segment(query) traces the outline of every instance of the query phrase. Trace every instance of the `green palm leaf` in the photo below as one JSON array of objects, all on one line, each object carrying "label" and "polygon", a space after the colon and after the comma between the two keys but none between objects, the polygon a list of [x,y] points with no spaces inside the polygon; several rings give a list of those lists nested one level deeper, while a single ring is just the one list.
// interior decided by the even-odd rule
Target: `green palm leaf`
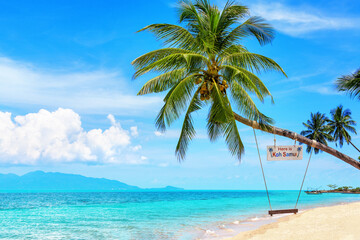
[{"label": "green palm leaf", "polygon": [[144,74],[152,71],[159,72],[166,72],[185,67],[189,69],[197,69],[203,67],[208,63],[208,59],[207,59],[203,56],[199,54],[188,52],[190,53],[175,53],[168,56],[162,58],[146,66],[141,68],[137,71],[135,72],[134,77],[135,78],[136,78]]},{"label": "green palm leaf", "polygon": [[160,111],[156,119],[156,124],[157,128],[161,131],[166,131],[166,126],[170,126],[171,123],[178,118],[182,111],[185,109],[187,101],[191,98],[191,94],[194,86],[194,78],[197,74],[193,74],[186,77],[175,85],[167,94],[164,99],[165,104]]},{"label": "green palm leaf", "polygon": [[235,66],[227,65],[223,65],[223,67],[224,71],[228,71],[231,73],[224,73],[224,75],[228,78],[229,82],[232,82],[232,80],[236,80],[240,85],[244,87],[248,90],[255,93],[259,99],[259,100],[263,101],[265,96],[270,96],[272,101],[273,101],[273,99],[270,92],[262,81],[254,74],[246,70],[246,69]]},{"label": "green palm leaf", "polygon": [[202,108],[202,102],[199,97],[198,93],[200,89],[200,86],[193,96],[192,100],[191,100],[187,111],[185,115],[183,124],[182,128],[176,149],[176,154],[179,160],[180,161],[184,160],[189,143],[196,133],[195,129],[193,125],[193,121],[191,115],[194,112]]},{"label": "green palm leaf", "polygon": [[132,63],[134,66],[134,67],[138,69],[143,68],[163,58],[173,54],[184,53],[191,53],[191,51],[185,49],[175,48],[165,48],[153,51],[152,51],[141,56],[135,59]]},{"label": "green palm leaf", "polygon": [[138,31],[139,32],[144,31],[146,30],[152,32],[159,40],[163,40],[164,44],[171,45],[169,46],[181,48],[190,49],[195,46],[196,41],[189,31],[182,27],[177,25],[167,24],[152,24]]},{"label": "green palm leaf", "polygon": [[238,129],[236,125],[235,118],[233,120],[228,123],[224,124],[223,124],[225,140],[227,144],[229,150],[232,155],[236,156],[236,158],[240,160],[242,155],[244,152],[244,147],[238,131]]},{"label": "green palm leaf", "polygon": [[236,82],[232,82],[231,85],[231,92],[233,100],[233,101],[236,105],[239,111],[245,116],[250,119],[258,122],[262,125],[268,125],[273,123],[273,120],[270,118],[261,113],[257,108],[255,104],[247,92]]},{"label": "green palm leaf", "polygon": [[223,123],[227,123],[231,121],[234,117],[231,108],[230,103],[228,99],[220,90],[217,84],[214,81],[213,90],[211,94],[213,101],[210,110],[210,116],[209,120],[210,122]]},{"label": "green palm leaf", "polygon": [[278,71],[282,73],[286,76],[286,75],[283,69],[273,60],[267,57],[257,54],[248,52],[245,52],[241,53],[235,53],[228,56],[223,59],[224,64],[229,64],[241,67],[251,71],[254,71],[259,72],[263,70],[266,71],[273,70]]},{"label": "green palm leaf", "polygon": [[274,36],[274,30],[270,25],[266,23],[264,19],[260,17],[254,16],[255,17],[251,17],[243,23],[231,31],[226,37],[223,42],[224,46],[228,46],[239,40],[240,40],[246,37],[253,36],[258,40],[261,45],[264,45],[271,42],[273,40]]},{"label": "green palm leaf", "polygon": [[358,69],[355,73],[348,75],[340,77],[336,82],[336,85],[338,90],[341,91],[348,93],[351,97],[358,98],[359,101],[360,99],[360,69]]},{"label": "green palm leaf", "polygon": [[181,68],[183,69],[178,69],[164,73],[150,80],[145,84],[144,85],[139,92],[138,95],[144,95],[150,93],[154,93],[165,91],[174,86],[179,80],[183,78],[186,72],[186,68]]}]

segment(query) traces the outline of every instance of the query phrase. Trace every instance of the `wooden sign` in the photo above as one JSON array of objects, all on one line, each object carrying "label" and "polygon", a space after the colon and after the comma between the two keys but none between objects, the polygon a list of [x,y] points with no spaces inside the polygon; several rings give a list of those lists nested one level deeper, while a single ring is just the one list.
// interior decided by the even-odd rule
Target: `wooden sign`
[{"label": "wooden sign", "polygon": [[289,146],[267,146],[267,160],[270,161],[293,160],[301,160],[303,157],[303,147],[300,145],[291,145]]}]

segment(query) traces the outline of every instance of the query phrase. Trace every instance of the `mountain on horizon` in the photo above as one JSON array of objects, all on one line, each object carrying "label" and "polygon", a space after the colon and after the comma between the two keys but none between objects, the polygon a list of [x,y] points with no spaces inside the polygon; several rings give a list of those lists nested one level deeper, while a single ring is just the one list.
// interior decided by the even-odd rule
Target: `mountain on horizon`
[{"label": "mountain on horizon", "polygon": [[183,190],[185,189],[169,186],[162,188],[148,188],[146,189],[135,186],[129,185],[120,181],[103,178],[95,178],[74,174],[69,174],[54,172],[33,171],[21,176],[14,174],[0,174],[0,190],[27,190],[34,191],[38,190],[43,191],[49,190],[54,191],[64,190],[69,191],[74,191],[78,190],[85,191],[97,191],[102,190],[106,191],[117,190],[126,190],[141,191],[145,190],[156,191],[174,191]]}]

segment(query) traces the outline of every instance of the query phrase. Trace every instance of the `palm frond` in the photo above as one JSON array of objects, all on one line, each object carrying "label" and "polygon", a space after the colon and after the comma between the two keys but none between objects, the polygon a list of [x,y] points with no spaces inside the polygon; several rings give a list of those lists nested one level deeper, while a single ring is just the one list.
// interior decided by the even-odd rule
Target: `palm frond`
[{"label": "palm frond", "polygon": [[211,142],[215,142],[221,135],[223,133],[222,130],[221,123],[217,122],[213,122],[209,120],[210,118],[210,113],[212,112],[209,112],[207,124],[207,131],[209,138]]},{"label": "palm frond", "polygon": [[211,91],[212,103],[210,110],[209,121],[213,122],[222,123],[227,123],[234,117],[231,108],[230,103],[227,97],[220,90],[218,86],[214,80],[213,86],[213,90]]},{"label": "palm frond", "polygon": [[182,69],[178,69],[170,71],[153,78],[143,85],[143,86],[137,95],[143,95],[151,93],[156,93],[160,92],[165,91],[172,87],[181,80],[185,76],[187,69],[185,68],[180,68]]},{"label": "palm frond", "polygon": [[227,144],[229,150],[232,155],[236,156],[239,161],[241,160],[241,157],[244,152],[244,147],[235,121],[234,117],[229,123],[223,124],[225,140]]},{"label": "palm frond", "polygon": [[195,135],[196,131],[193,125],[193,121],[191,115],[194,112],[202,108],[202,102],[199,97],[199,93],[200,87],[199,87],[193,96],[192,100],[190,101],[188,109],[185,115],[183,124],[179,139],[177,144],[175,152],[177,156],[179,161],[181,161],[185,159],[186,153],[189,143]]},{"label": "palm frond", "polygon": [[349,131],[355,134],[357,134],[357,132],[355,128],[353,126],[345,125],[344,128]]},{"label": "palm frond", "polygon": [[207,125],[208,135],[211,141],[214,141],[223,133],[222,128],[222,124],[228,123],[234,118],[228,98],[222,94],[219,88],[215,82],[214,82],[213,86],[213,90],[211,91],[212,103],[209,111]]},{"label": "palm frond", "polygon": [[255,93],[259,99],[259,100],[263,101],[265,96],[270,96],[273,102],[272,94],[271,96],[271,94],[263,82],[254,74],[247,70],[243,68],[231,65],[223,65],[222,67],[224,72],[223,74],[230,82],[237,81],[240,85],[244,87],[248,90]]},{"label": "palm frond", "polygon": [[166,72],[182,68],[195,69],[199,69],[205,67],[208,62],[208,58],[207,60],[203,55],[194,53],[175,53],[160,59],[148,65],[137,70],[134,75],[134,79],[144,74],[152,71],[159,72]]},{"label": "palm frond", "polygon": [[242,39],[250,36],[254,36],[258,41],[260,45],[264,45],[271,42],[273,40],[274,36],[274,29],[267,23],[266,23],[264,19],[260,17],[254,16],[255,17],[251,17],[243,23],[237,27],[232,30],[225,38],[223,42],[223,46],[228,46]]},{"label": "palm frond", "polygon": [[257,122],[263,127],[266,127],[263,125],[267,125],[269,126],[275,122],[270,118],[261,113],[257,108],[255,104],[247,92],[236,82],[231,82],[230,85],[231,92],[233,101],[236,105],[239,111],[248,118]]},{"label": "palm frond", "polygon": [[360,70],[359,68],[356,72],[350,75],[346,75],[341,77],[336,81],[337,90],[346,92],[351,96],[349,97],[358,98],[359,101],[360,99]]},{"label": "palm frond", "polygon": [[219,21],[219,30],[218,28],[219,33],[223,33],[225,29],[226,29],[236,22],[240,19],[244,18],[245,16],[249,14],[249,10],[246,6],[236,5],[235,6],[235,1],[227,1],[227,2],[224,7]]},{"label": "palm frond", "polygon": [[218,55],[218,60],[225,58],[223,57],[228,57],[230,55],[237,53],[241,53],[248,52],[248,50],[243,46],[239,44],[234,44],[222,49],[221,50]]},{"label": "palm frond", "polygon": [[132,61],[132,63],[131,63],[136,69],[140,69],[145,67],[163,58],[173,54],[184,53],[195,53],[189,50],[178,48],[162,48],[164,49],[160,49],[153,51],[152,51],[141,56]]},{"label": "palm frond", "polygon": [[203,25],[206,22],[202,19],[197,11],[196,7],[189,1],[181,1],[179,5],[178,6],[179,19],[180,23],[185,23],[189,32],[193,34],[194,35],[198,35],[200,31],[201,33],[203,30]]},{"label": "palm frond", "polygon": [[280,72],[285,76],[287,77],[287,76],[283,69],[273,60],[269,58],[262,55],[249,52],[244,52],[242,53],[235,53],[223,58],[223,60],[222,60],[224,64],[233,65],[252,71],[260,72],[262,70],[266,71],[273,70]]},{"label": "palm frond", "polygon": [[[225,141],[231,154],[237,157],[237,158],[240,162],[241,157],[244,152],[244,147],[239,133],[237,127],[234,116],[233,115],[228,117],[227,122],[222,122],[216,121],[216,117],[215,117],[211,114],[211,110],[210,110],[207,127],[209,136],[211,141],[215,141],[221,134],[225,137]],[[231,105],[227,105],[227,107],[232,114],[232,112]],[[225,95],[225,102],[229,102],[229,101]]]},{"label": "palm frond", "polygon": [[169,24],[152,24],[150,25],[145,27],[139,30],[138,32],[145,31],[149,31],[153,33],[157,39],[161,40],[167,45],[174,47],[182,48],[187,49],[192,49],[196,46],[196,42],[193,36],[189,31],[182,27],[177,25]]},{"label": "palm frond", "polygon": [[186,77],[179,82],[173,87],[170,90],[164,99],[165,103],[161,109],[156,119],[156,123],[157,128],[161,131],[165,131],[167,126],[170,126],[172,122],[178,118],[183,110],[185,109],[187,101],[191,98],[191,93],[194,87],[194,81],[195,73]]}]

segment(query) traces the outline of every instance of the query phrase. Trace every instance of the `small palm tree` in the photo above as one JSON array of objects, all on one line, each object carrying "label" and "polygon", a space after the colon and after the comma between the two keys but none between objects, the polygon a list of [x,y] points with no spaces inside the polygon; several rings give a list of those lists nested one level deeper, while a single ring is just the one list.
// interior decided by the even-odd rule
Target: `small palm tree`
[{"label": "small palm tree", "polygon": [[[300,134],[310,139],[314,140],[323,144],[327,146],[327,141],[332,141],[333,139],[331,135],[329,133],[331,129],[330,128],[327,124],[328,119],[325,115],[318,112],[314,114],[312,112],[311,115],[311,119],[306,121],[308,122],[302,124],[308,129],[300,132]],[[309,144],[306,150],[309,154],[311,152],[312,148]],[[315,155],[316,154],[318,154],[320,150],[316,148],[314,148]]]},{"label": "small palm tree", "polygon": [[343,76],[339,78],[338,79],[336,82],[337,89],[340,91],[344,91],[348,93],[351,97],[358,98],[359,101],[360,99],[360,69],[358,69],[355,73],[348,75]]},{"label": "small palm tree", "polygon": [[164,105],[157,116],[156,125],[160,131],[165,131],[181,114],[185,113],[183,124],[176,150],[176,154],[179,160],[183,160],[189,143],[195,135],[195,131],[191,114],[205,107],[209,107],[209,112],[207,120],[207,130],[211,141],[216,140],[219,136],[223,135],[230,151],[240,160],[244,148],[238,131],[233,112],[233,103],[247,119],[256,121],[266,128],[272,121],[258,110],[250,95],[253,94],[262,101],[271,94],[262,81],[253,72],[273,70],[278,71],[286,76],[282,68],[273,60],[267,57],[251,52],[240,43],[248,37],[255,37],[261,45],[270,43],[274,37],[274,30],[260,17],[248,17],[249,11],[247,7],[236,4],[232,1],[227,2],[222,11],[207,0],[195,0],[195,2],[187,1],[180,2],[178,7],[179,21],[183,26],[168,24],[152,24],[139,31],[151,31],[157,38],[163,41],[166,47],[145,54],[139,57],[132,62],[136,70],[134,79],[146,73],[153,72],[160,74],[146,83],[137,95],[169,91],[164,99]]},{"label": "small palm tree", "polygon": [[327,185],[331,190],[335,190],[338,186],[335,184],[329,184]]},{"label": "small palm tree", "polygon": [[331,128],[329,133],[331,134],[336,142],[336,146],[338,142],[340,147],[342,147],[345,139],[345,141],[348,145],[350,143],[352,146],[360,152],[360,151],[351,141],[351,137],[349,133],[350,132],[356,134],[357,134],[356,129],[352,126],[356,126],[356,122],[351,118],[351,111],[348,109],[343,110],[343,106],[339,105],[338,107],[332,110],[331,111],[331,119],[328,120],[328,124]]}]

